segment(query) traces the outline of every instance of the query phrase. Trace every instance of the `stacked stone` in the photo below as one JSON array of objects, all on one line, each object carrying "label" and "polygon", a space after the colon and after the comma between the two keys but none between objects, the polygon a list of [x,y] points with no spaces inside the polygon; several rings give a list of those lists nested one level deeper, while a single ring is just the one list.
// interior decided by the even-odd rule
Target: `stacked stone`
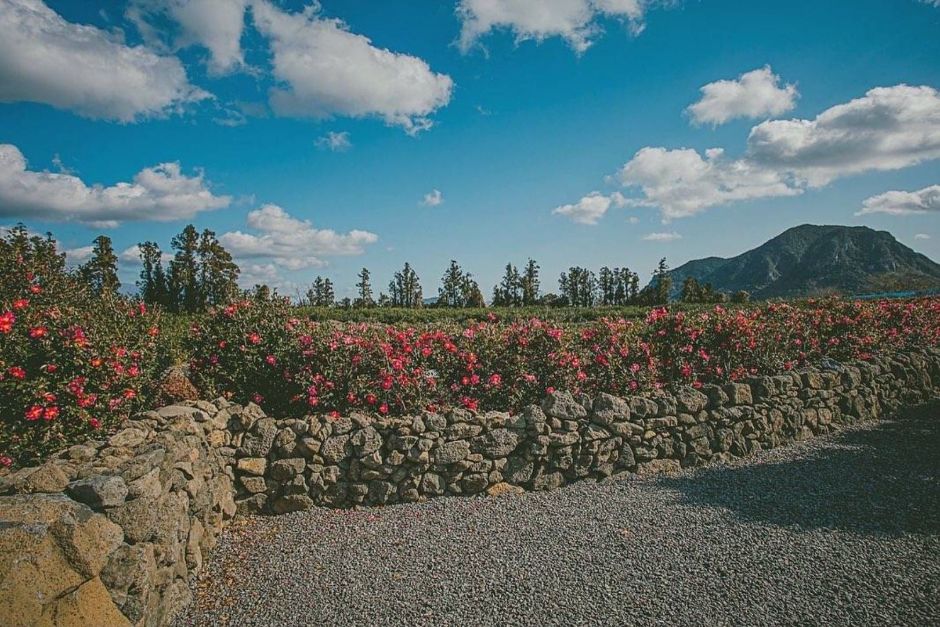
[{"label": "stacked stone", "polygon": [[344,507],[420,501],[440,495],[462,495],[518,489],[545,490],[584,478],[601,478],[628,472],[643,474],[673,471],[750,454],[832,431],[840,425],[879,417],[904,405],[927,400],[940,384],[940,353],[932,349],[920,354],[891,355],[848,365],[829,363],[826,369],[810,369],[719,386],[684,387],[652,397],[619,398],[603,393],[592,399],[559,391],[517,415],[500,412],[478,414],[456,409],[444,415],[429,413],[403,418],[372,418],[358,414],[333,420],[313,416],[305,419],[277,420],[266,417],[257,406],[230,406],[232,439],[226,454],[234,458],[238,508],[242,511],[283,513],[315,506]]},{"label": "stacked stone", "polygon": [[4,625],[165,625],[191,600],[190,579],[201,567],[225,521],[235,514],[232,484],[224,458],[209,442],[220,439],[229,417],[212,403],[197,402],[140,414],[110,438],[73,446],[38,467],[27,468],[0,478],[0,584],[0,616]]}]

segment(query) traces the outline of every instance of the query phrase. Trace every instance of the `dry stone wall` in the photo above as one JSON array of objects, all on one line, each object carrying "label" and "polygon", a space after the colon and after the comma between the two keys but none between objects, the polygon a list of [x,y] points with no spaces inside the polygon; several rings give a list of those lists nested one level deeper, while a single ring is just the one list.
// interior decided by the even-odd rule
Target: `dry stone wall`
[{"label": "dry stone wall", "polygon": [[826,433],[842,425],[883,416],[902,405],[924,401],[940,388],[940,353],[932,350],[921,353],[877,357],[874,361],[841,365],[831,361],[822,367],[720,386],[686,387],[651,398],[637,397],[623,399],[604,394],[591,398],[559,392],[515,415],[499,412],[476,414],[456,409],[445,415],[428,413],[406,418],[377,418],[355,415],[335,419],[275,420],[258,411],[244,412],[230,426],[231,438],[226,451],[235,460],[236,498],[239,511],[283,513],[315,506],[344,507],[420,501],[434,496],[549,489],[584,478],[601,478],[625,472],[649,474],[722,461]]},{"label": "dry stone wall", "polygon": [[198,573],[224,524],[237,513],[284,513],[316,506],[345,507],[419,501],[437,496],[551,489],[576,480],[624,474],[667,472],[746,455],[835,430],[842,425],[884,416],[904,405],[921,403],[940,393],[940,350],[928,349],[923,352],[876,357],[873,361],[848,364],[827,363],[818,368],[721,386],[687,387],[650,398],[578,397],[559,392],[515,415],[499,412],[479,414],[462,411],[397,418],[359,416],[274,420],[254,405],[240,406],[223,400],[187,402],[140,414],[110,438],[68,448],[44,464],[0,477],[0,616],[4,625],[165,625],[190,601],[189,581]]},{"label": "dry stone wall", "polygon": [[190,577],[200,569],[225,521],[236,513],[231,472],[213,442],[219,441],[230,417],[211,403],[198,402],[140,414],[109,439],[73,446],[38,467],[24,469],[0,479],[0,623],[6,626],[33,625],[165,625],[191,600]]}]

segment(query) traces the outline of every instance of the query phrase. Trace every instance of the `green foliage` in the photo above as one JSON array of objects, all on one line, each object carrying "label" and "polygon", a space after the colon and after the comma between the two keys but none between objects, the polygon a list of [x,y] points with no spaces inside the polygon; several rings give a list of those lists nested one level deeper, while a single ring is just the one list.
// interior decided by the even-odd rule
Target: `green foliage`
[{"label": "green foliage", "polygon": [[99,296],[117,294],[120,287],[120,283],[117,273],[117,257],[113,250],[111,239],[103,234],[94,239],[92,258],[78,269],[78,275],[89,287],[93,293]]}]

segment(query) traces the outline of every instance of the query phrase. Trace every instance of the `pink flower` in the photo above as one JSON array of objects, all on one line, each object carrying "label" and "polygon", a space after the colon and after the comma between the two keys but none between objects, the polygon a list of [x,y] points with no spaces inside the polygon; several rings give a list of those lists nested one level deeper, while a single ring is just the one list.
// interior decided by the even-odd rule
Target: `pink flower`
[{"label": "pink flower", "polygon": [[11,311],[7,311],[0,315],[0,332],[7,334],[12,331],[13,325],[16,319],[15,315]]},{"label": "pink flower", "polygon": [[247,335],[248,342],[254,345],[260,344],[262,340],[261,341],[261,337],[258,333],[254,332]]},{"label": "pink flower", "polygon": [[489,378],[489,384],[495,387],[500,386],[502,382],[502,378],[500,374],[494,372]]},{"label": "pink flower", "polygon": [[259,393],[253,393],[252,398],[253,402],[259,405],[264,402],[264,397]]},{"label": "pink flower", "polygon": [[276,360],[275,356],[271,355],[267,355],[265,359],[266,363],[271,366],[275,366],[276,364]]},{"label": "pink flower", "polygon": [[59,415],[60,411],[57,406],[51,406],[44,409],[43,414],[43,418],[47,421],[51,421],[56,419]]},{"label": "pink flower", "polygon": [[98,419],[94,418],[92,418],[88,420],[88,424],[92,427],[91,428],[96,430],[100,428],[101,427],[101,423]]},{"label": "pink flower", "polygon": [[29,299],[19,299],[14,301],[13,305],[14,309],[18,309],[21,310],[27,307],[29,303]]},{"label": "pink flower", "polygon": [[8,372],[10,376],[16,379],[22,380],[26,378],[26,373],[24,369],[18,366],[14,366],[10,368],[9,367]]},{"label": "pink flower", "polygon": [[43,408],[38,405],[32,405],[25,413],[25,417],[27,421],[35,421],[42,417],[43,412]]},{"label": "pink flower", "polygon": [[48,334],[47,328],[42,326],[38,326],[30,329],[28,333],[30,338],[35,339],[40,339],[44,337]]}]

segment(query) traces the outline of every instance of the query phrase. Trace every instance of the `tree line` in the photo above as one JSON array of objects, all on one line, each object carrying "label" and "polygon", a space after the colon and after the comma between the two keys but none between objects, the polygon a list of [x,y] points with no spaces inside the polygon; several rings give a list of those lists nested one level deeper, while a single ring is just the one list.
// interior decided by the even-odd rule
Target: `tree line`
[{"label": "tree line", "polygon": [[[239,267],[211,230],[198,231],[188,224],[171,242],[172,255],[165,255],[156,242],[146,241],[138,245],[141,264],[140,277],[136,284],[140,297],[144,302],[161,306],[172,312],[198,312],[245,294],[238,286]],[[493,288],[490,307],[556,306],[586,307],[666,304],[673,296],[673,281],[665,257],[657,266],[648,285],[641,287],[639,275],[627,267],[601,267],[597,273],[585,267],[573,266],[559,276],[557,292],[541,293],[541,268],[535,260],[529,258],[521,270],[510,262],[505,267],[503,277]],[[452,259],[441,277],[436,299],[426,302],[420,278],[409,262],[393,275],[386,291],[375,294],[370,270],[363,267],[357,276],[355,297],[338,299],[331,279],[317,275],[301,299],[301,303],[310,306],[356,308],[381,307],[416,308],[420,307],[481,308],[487,305],[477,280]],[[76,272],[96,294],[116,293],[121,287],[117,271],[117,258],[109,237],[102,235],[95,239],[90,257]],[[681,301],[691,303],[714,303],[729,300],[728,294],[714,290],[710,284],[700,285],[694,277],[686,277],[678,296]],[[256,285],[248,294],[256,298],[267,299],[278,295],[268,285]],[[729,296],[734,303],[750,299],[746,291]]]}]

